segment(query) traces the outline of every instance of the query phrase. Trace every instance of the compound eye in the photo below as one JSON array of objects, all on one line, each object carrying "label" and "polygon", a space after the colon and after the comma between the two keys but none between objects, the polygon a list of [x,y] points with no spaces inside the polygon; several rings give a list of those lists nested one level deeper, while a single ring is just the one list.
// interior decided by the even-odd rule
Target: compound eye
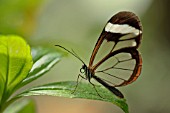
[{"label": "compound eye", "polygon": [[80,70],[81,73],[84,73],[85,71],[82,67]]}]

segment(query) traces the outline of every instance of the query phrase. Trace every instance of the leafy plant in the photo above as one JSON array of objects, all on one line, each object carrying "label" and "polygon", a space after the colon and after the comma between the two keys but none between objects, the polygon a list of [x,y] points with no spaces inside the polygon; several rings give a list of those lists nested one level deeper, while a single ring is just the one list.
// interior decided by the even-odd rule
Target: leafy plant
[{"label": "leafy plant", "polygon": [[[96,88],[100,94],[103,98],[99,97],[97,93],[95,92],[93,87],[89,84],[84,83],[80,83],[75,93],[73,92],[77,83],[73,81],[59,82],[51,83],[39,86],[34,87],[18,93],[16,95],[16,91],[24,86],[40,77],[50,70],[57,62],[59,62],[63,55],[64,54],[52,48],[38,47],[34,47],[30,49],[29,45],[24,41],[21,37],[12,35],[4,36],[1,35],[0,38],[0,113],[35,113],[35,108],[32,100],[17,100],[23,97],[37,95],[41,95],[58,96],[72,98],[80,98],[98,100],[110,102],[118,106],[126,113],[128,113],[128,106],[125,99],[122,99],[114,95],[102,86],[96,86]],[[20,106],[19,103],[24,103]],[[13,97],[12,95],[15,93]]]}]

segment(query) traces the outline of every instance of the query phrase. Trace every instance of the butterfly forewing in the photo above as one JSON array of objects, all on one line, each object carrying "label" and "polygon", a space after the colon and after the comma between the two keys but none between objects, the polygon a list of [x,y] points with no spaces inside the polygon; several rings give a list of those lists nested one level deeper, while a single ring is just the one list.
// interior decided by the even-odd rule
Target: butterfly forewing
[{"label": "butterfly forewing", "polygon": [[[108,21],[103,30],[96,44],[89,62],[89,67],[93,73],[108,84],[109,84],[113,86],[119,86],[126,85],[136,80],[137,78],[140,74],[142,64],[142,60],[140,55],[138,51],[136,50],[139,46],[142,36],[142,29],[141,24],[138,18],[134,13],[130,12],[120,12],[115,15]],[[99,55],[103,55],[103,56],[98,58]]]}]

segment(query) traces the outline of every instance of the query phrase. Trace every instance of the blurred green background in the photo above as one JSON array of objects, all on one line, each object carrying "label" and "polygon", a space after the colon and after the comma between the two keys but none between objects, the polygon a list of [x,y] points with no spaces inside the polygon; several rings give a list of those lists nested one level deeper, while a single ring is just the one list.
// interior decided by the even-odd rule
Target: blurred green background
[{"label": "blurred green background", "polygon": [[[135,83],[121,88],[119,88],[125,96],[129,105],[130,113],[170,113],[170,91],[168,87],[170,86],[170,61],[169,59],[170,53],[169,49],[170,45],[169,31],[170,19],[169,7],[170,1],[166,0],[104,0],[88,0],[84,1],[76,0],[69,1],[63,0],[0,0],[0,34],[16,34],[22,36],[33,46],[46,45],[51,46],[58,44],[65,46],[65,47],[74,49],[83,59],[88,64],[89,59],[94,46],[104,26],[110,17],[116,13],[123,10],[135,12],[140,18],[143,25],[143,38],[142,43],[139,49],[143,58],[143,69],[141,75]],[[36,97],[31,97],[36,100],[37,108],[37,113],[102,113],[124,113],[117,107],[110,103],[81,99],[72,99],[44,96],[40,96]],[[69,57],[65,58],[59,63],[49,72],[46,75],[32,83],[31,85],[35,85],[57,81],[65,81],[76,80],[80,68],[82,64],[76,59],[70,55]]]}]

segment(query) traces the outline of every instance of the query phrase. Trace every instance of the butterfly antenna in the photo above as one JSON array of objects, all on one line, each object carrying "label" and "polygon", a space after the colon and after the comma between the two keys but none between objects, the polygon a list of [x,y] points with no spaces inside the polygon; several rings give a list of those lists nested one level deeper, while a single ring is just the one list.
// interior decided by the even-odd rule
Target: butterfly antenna
[{"label": "butterfly antenna", "polygon": [[[71,49],[73,54],[76,56],[77,56],[77,58],[81,59],[73,49]],[[84,63],[82,60],[81,61]]]},{"label": "butterfly antenna", "polygon": [[54,45],[57,46],[63,49],[71,54],[77,58],[84,64],[86,64],[84,62],[73,50],[71,51],[60,45]]}]

